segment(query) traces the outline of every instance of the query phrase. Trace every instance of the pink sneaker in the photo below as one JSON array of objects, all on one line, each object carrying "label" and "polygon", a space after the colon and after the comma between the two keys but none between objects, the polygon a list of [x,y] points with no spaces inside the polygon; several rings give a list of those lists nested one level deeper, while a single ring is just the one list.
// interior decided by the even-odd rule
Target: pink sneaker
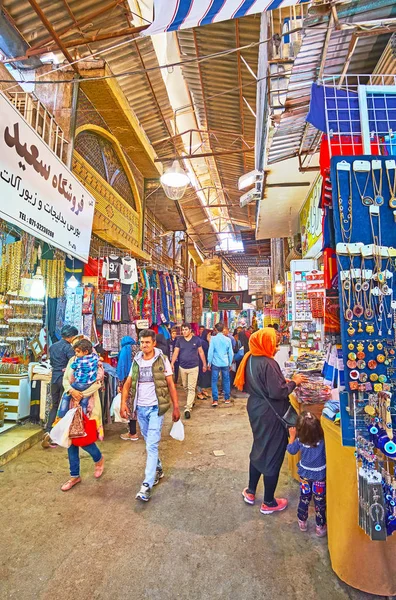
[{"label": "pink sneaker", "polygon": [[103,473],[104,467],[104,458],[102,455],[102,457],[95,465],[94,477],[96,478],[100,478]]},{"label": "pink sneaker", "polygon": [[277,502],[277,506],[269,506],[264,503],[263,502],[260,508],[260,512],[265,515],[271,514],[275,512],[279,512],[284,510],[288,507],[288,503],[287,499],[283,498],[275,498],[276,502]]},{"label": "pink sneaker", "polygon": [[255,503],[255,494],[250,493],[248,492],[248,488],[246,488],[242,491],[242,495],[243,497],[245,502],[250,505],[254,505]]},{"label": "pink sneaker", "polygon": [[65,492],[70,490],[71,489],[76,485],[81,482],[81,477],[73,477],[61,486],[61,491]]},{"label": "pink sneaker", "polygon": [[307,521],[303,521],[299,519],[298,518],[298,523],[300,531],[305,532],[308,530],[308,526]]},{"label": "pink sneaker", "polygon": [[322,525],[324,526],[316,526],[316,535],[321,538],[326,536],[327,534],[327,525]]}]

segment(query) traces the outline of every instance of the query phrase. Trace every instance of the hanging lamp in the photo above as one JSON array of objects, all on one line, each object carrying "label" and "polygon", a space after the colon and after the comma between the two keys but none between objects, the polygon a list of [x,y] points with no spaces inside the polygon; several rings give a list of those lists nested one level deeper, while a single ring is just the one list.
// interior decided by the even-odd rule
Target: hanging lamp
[{"label": "hanging lamp", "polygon": [[172,165],[172,166],[166,169],[160,178],[161,184],[167,197],[173,200],[179,200],[183,197],[190,180],[186,172],[180,167],[179,163],[175,160]]}]

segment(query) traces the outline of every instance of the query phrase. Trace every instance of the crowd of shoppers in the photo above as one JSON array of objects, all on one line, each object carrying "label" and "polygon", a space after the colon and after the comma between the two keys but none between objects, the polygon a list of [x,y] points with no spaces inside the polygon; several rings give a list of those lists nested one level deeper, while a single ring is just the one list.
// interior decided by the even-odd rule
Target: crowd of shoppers
[{"label": "crowd of shoppers", "polygon": [[[164,415],[172,405],[172,421],[177,422],[180,418],[176,386],[179,370],[182,385],[186,393],[185,418],[189,420],[196,398],[202,400],[212,397],[212,407],[218,406],[220,378],[226,406],[230,401],[232,381],[237,388],[248,393],[247,409],[254,442],[250,454],[248,485],[241,493],[246,504],[255,505],[257,486],[262,475],[264,483],[264,497],[259,510],[264,515],[282,511],[289,505],[287,499],[275,495],[279,477],[286,450],[291,454],[301,451],[301,460],[298,467],[300,478],[300,500],[297,512],[300,531],[308,531],[308,509],[311,499],[315,499],[316,533],[320,538],[326,535],[326,466],[323,430],[315,416],[309,412],[300,414],[296,427],[291,427],[287,420],[290,409],[289,396],[295,387],[307,380],[303,374],[295,374],[291,381],[286,380],[274,358],[278,348],[279,336],[275,327],[269,327],[253,332],[238,327],[232,335],[223,323],[217,323],[213,332],[201,326],[198,336],[194,334],[190,325],[184,322],[180,337],[175,327],[171,330],[169,339],[151,330],[140,331],[138,343],[129,336],[122,339],[117,368],[121,397],[120,415],[129,421],[129,431],[120,437],[124,440],[138,440],[137,420],[146,445],[146,466],[143,482],[135,498],[145,502],[150,500],[153,488],[164,476],[159,450]],[[100,360],[94,380],[78,388],[75,379],[75,371],[83,347],[89,344],[89,357],[98,358],[89,342],[78,335],[74,327],[66,325],[62,330],[62,339],[51,347],[50,359],[53,370],[52,381],[52,405],[42,446],[52,445],[49,433],[53,424],[64,414],[64,408],[60,402],[63,394],[70,399],[70,407],[80,406],[88,418],[95,421],[98,440],[104,440],[101,407],[98,391],[102,384],[104,373]],[[81,482],[79,449],[78,445],[71,444],[68,450],[70,478],[61,488],[65,493]],[[92,442],[82,447],[92,458],[95,464],[94,475],[97,479],[103,474],[104,458],[96,443]]]}]

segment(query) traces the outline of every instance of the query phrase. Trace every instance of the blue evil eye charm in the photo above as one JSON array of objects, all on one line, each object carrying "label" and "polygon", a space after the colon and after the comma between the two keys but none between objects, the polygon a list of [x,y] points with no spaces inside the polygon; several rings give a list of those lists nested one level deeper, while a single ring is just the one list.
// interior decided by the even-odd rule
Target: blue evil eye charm
[{"label": "blue evil eye charm", "polygon": [[393,441],[389,441],[384,444],[384,452],[387,454],[391,455],[395,455],[396,453],[396,445]]},{"label": "blue evil eye charm", "polygon": [[372,435],[376,435],[378,432],[378,428],[375,426],[373,426],[369,429],[371,430],[369,430]]},{"label": "blue evil eye charm", "polygon": [[375,526],[375,530],[378,532],[380,532],[382,529],[381,525],[377,523]]},{"label": "blue evil eye charm", "polygon": [[396,504],[394,500],[391,500],[390,503],[390,504],[393,508]]},{"label": "blue evil eye charm", "polygon": [[380,420],[379,417],[375,417],[374,421],[377,423],[381,421]]}]

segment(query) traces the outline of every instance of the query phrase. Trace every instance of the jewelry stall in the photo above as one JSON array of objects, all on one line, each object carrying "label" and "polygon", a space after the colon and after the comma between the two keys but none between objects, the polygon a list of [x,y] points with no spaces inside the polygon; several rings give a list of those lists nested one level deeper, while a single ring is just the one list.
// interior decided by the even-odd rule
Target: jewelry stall
[{"label": "jewelry stall", "polygon": [[396,402],[396,163],[393,157],[392,133],[396,128],[396,86],[383,86],[385,76],[377,75],[363,78],[349,75],[341,82],[338,76],[326,77],[312,88],[311,105],[308,121],[326,134],[323,139],[320,152],[321,162],[328,160],[328,170],[321,165],[327,199],[327,216],[333,227],[333,238],[329,246],[336,252],[340,314],[340,327],[344,373],[340,396],[341,428],[322,417],[326,445],[327,465],[327,499],[329,551],[333,569],[342,580],[356,588],[372,594],[395,595],[396,588]]}]

